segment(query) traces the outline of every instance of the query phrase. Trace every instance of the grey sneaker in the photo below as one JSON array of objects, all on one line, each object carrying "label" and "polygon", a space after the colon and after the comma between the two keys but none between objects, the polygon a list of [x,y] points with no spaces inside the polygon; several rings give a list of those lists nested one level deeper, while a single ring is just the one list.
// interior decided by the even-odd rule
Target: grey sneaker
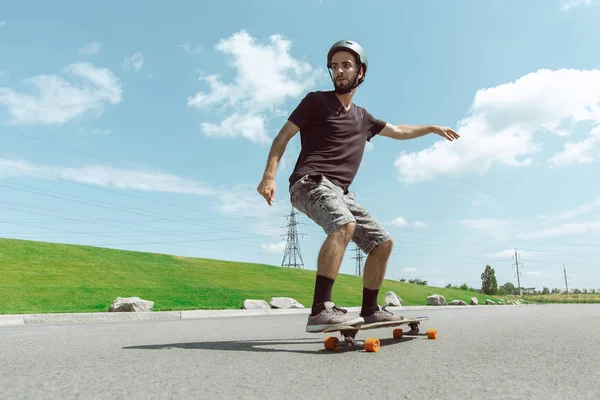
[{"label": "grey sneaker", "polygon": [[377,323],[378,322],[385,322],[400,321],[408,319],[404,316],[397,316],[389,311],[384,307],[378,306],[378,310],[372,314],[368,316],[361,316],[364,318],[365,324]]},{"label": "grey sneaker", "polygon": [[347,310],[338,307],[332,302],[327,302],[324,304],[325,310],[314,316],[309,315],[306,327],[306,332],[321,332],[326,328],[338,325],[355,325],[363,323],[364,319],[361,317],[356,317],[346,316]]}]

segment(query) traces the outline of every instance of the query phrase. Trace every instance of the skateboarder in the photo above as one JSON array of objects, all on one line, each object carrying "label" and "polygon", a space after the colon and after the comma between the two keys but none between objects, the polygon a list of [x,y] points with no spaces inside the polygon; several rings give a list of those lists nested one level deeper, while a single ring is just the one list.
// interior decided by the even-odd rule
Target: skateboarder
[{"label": "skateboarder", "polygon": [[[439,135],[451,141],[460,138],[458,134],[448,127],[396,125],[374,118],[367,110],[351,102],[357,87],[364,81],[368,67],[367,55],[362,47],[354,41],[344,40],[334,43],[327,55],[327,64],[334,87],[333,91],[316,91],[308,93],[291,114],[272,143],[263,177],[257,189],[270,206],[274,202],[276,189],[275,176],[281,158],[289,141],[297,132],[301,132],[301,151],[289,180],[290,203],[298,210],[310,218],[324,230],[327,237],[319,252],[313,302],[306,328],[307,332],[320,332],[325,327],[342,323],[346,324],[367,323],[406,318],[394,315],[378,304],[377,299],[379,290],[383,282],[388,259],[392,250],[393,238],[364,207],[355,200],[355,195],[349,188],[360,165],[366,143],[376,135],[401,140],[416,138],[431,133]],[[364,268],[362,306],[359,319],[346,316],[347,311],[335,305],[331,298],[332,289],[345,251],[350,240],[354,241],[367,256]]]}]

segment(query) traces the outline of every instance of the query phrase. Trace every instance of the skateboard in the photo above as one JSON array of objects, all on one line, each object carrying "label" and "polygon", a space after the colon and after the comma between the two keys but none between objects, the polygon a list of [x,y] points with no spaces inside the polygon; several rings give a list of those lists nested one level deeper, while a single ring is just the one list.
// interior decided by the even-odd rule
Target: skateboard
[{"label": "skateboard", "polygon": [[340,346],[349,348],[358,347],[363,347],[368,352],[377,352],[380,347],[380,343],[379,339],[370,337],[363,341],[356,340],[356,335],[358,331],[388,327],[395,327],[403,325],[409,325],[410,331],[405,332],[400,328],[392,330],[394,339],[401,339],[403,335],[412,336],[427,336],[428,339],[437,339],[437,330],[434,328],[427,329],[426,333],[420,332],[419,327],[420,323],[429,319],[428,317],[420,316],[400,321],[386,322],[379,322],[367,324],[353,325],[340,325],[329,327],[321,332],[326,333],[339,332],[345,339],[341,342],[337,336],[327,336],[324,341],[325,350],[338,350]]}]

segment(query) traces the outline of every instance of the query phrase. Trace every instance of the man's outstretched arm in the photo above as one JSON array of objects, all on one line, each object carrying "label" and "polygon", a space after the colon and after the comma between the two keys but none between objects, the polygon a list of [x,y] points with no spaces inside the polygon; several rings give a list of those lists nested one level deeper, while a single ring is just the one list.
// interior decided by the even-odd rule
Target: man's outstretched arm
[{"label": "man's outstretched arm", "polygon": [[276,173],[280,160],[284,153],[289,140],[299,131],[299,127],[288,120],[275,138],[271,146],[267,161],[267,164],[261,181],[257,188],[257,190],[265,199],[270,206],[274,202],[276,189],[275,180]]},{"label": "man's outstretched arm", "polygon": [[459,138],[460,136],[453,130],[447,127],[432,125],[417,126],[407,125],[393,125],[388,122],[379,135],[389,137],[394,139],[403,140],[411,139],[423,136],[432,133],[439,135],[451,141]]}]

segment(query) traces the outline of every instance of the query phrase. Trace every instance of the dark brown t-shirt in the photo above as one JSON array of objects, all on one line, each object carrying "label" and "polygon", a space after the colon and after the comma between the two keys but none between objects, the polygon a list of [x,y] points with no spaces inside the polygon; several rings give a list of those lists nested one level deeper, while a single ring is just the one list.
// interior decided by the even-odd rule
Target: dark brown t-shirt
[{"label": "dark brown t-shirt", "polygon": [[294,169],[289,179],[290,186],[304,175],[323,175],[347,192],[350,185],[353,181],[362,159],[366,142],[381,131],[387,123],[376,119],[362,107],[353,104],[347,112],[333,91],[318,91],[308,93],[292,113],[288,119],[300,128],[301,142],[302,148]]}]

